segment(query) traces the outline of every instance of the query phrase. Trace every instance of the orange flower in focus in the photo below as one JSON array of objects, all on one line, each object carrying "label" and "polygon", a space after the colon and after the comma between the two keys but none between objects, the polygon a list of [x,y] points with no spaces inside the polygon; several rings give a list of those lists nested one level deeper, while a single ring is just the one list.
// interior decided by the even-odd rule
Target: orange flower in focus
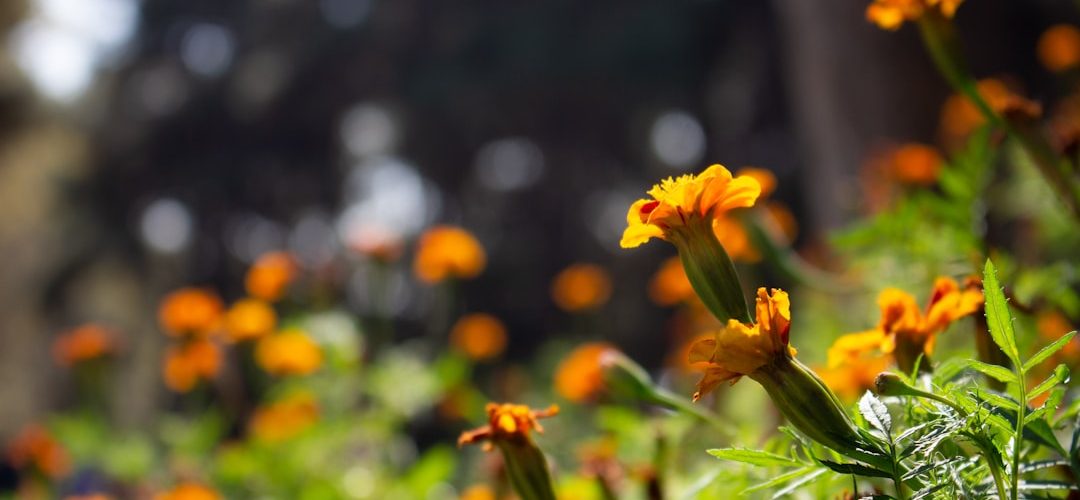
[{"label": "orange flower in focus", "polygon": [[460,495],[459,500],[496,500],[495,492],[489,486],[477,484],[478,485],[473,485],[468,488]]},{"label": "orange flower in focus", "polygon": [[928,145],[917,143],[909,143],[900,146],[892,152],[889,173],[893,178],[902,183],[915,185],[928,186],[935,183],[944,164],[944,159],[937,149]]},{"label": "orange flower in focus", "polygon": [[414,262],[414,272],[421,281],[432,284],[451,278],[474,278],[482,272],[486,263],[486,255],[483,248],[474,236],[463,228],[450,226],[436,226],[426,231],[419,239],[417,252]]},{"label": "orange flower in focus", "polygon": [[155,500],[221,500],[223,497],[214,490],[206,486],[196,483],[189,483],[179,484],[171,490],[167,492],[160,493],[155,496]]},{"label": "orange flower in focus", "polygon": [[183,393],[189,392],[201,380],[210,380],[216,376],[220,368],[222,355],[218,346],[209,340],[203,339],[197,339],[181,345],[172,346],[168,349],[163,367],[163,375],[167,386],[173,391]]},{"label": "orange flower in focus", "polygon": [[610,297],[611,291],[611,281],[607,272],[601,267],[591,264],[575,264],[566,268],[556,275],[551,285],[551,295],[556,305],[561,309],[568,312],[580,312],[595,309],[604,305]]},{"label": "orange flower in focus", "polygon": [[610,344],[601,342],[593,342],[584,344],[573,350],[557,367],[554,378],[554,389],[559,395],[575,403],[580,403],[595,396],[604,387],[603,362],[608,353],[618,352],[616,348]]},{"label": "orange flower in focus", "polygon": [[298,269],[295,261],[291,255],[285,252],[270,252],[259,257],[249,270],[245,278],[245,289],[250,296],[269,302],[277,301],[284,295],[287,288],[295,279],[298,273]]},{"label": "orange flower in focus", "polygon": [[1037,54],[1040,61],[1050,72],[1062,72],[1080,65],[1080,30],[1073,26],[1065,24],[1057,24],[1045,30],[1038,40]]},{"label": "orange flower in focus", "polygon": [[70,459],[65,449],[48,432],[43,426],[32,424],[23,428],[9,443],[6,450],[7,459],[14,468],[25,471],[31,468],[50,478],[57,478],[65,476],[70,471]]},{"label": "orange flower in focus", "polygon": [[695,292],[686,275],[685,270],[679,257],[673,256],[664,261],[651,279],[648,290],[650,298],[657,304],[663,306],[670,306],[678,303],[692,300],[696,298]]},{"label": "orange flower in focus", "polygon": [[875,356],[846,361],[838,366],[830,368],[825,367],[815,370],[826,384],[844,401],[855,401],[868,390],[873,389],[876,377],[887,369],[889,364],[889,359],[884,356]]},{"label": "orange flower in focus", "polygon": [[229,341],[238,342],[256,339],[267,335],[273,331],[277,324],[277,316],[273,308],[267,303],[259,299],[247,298],[235,302],[225,314],[225,331]]},{"label": "orange flower in focus", "polygon": [[255,359],[258,365],[269,374],[277,376],[300,375],[308,375],[319,369],[322,363],[323,355],[321,350],[317,343],[304,332],[298,329],[289,329],[277,334],[264,337],[256,344]]},{"label": "orange flower in focus", "polygon": [[[948,97],[942,106],[940,118],[940,133],[942,141],[951,150],[958,149],[972,132],[987,122],[981,111],[964,95],[957,93]],[[1026,99],[1015,93],[1001,80],[989,78],[976,82],[976,91],[980,96],[996,114],[1005,116],[1016,115],[1029,118],[1041,115],[1041,107],[1036,103]]]},{"label": "orange flower in focus", "polygon": [[112,352],[114,348],[113,336],[110,331],[100,325],[92,324],[86,324],[65,332],[54,341],[52,348],[52,354],[57,363],[63,366],[70,366],[77,363],[101,357]]},{"label": "orange flower in focus", "polygon": [[299,434],[315,423],[319,417],[319,409],[317,403],[312,395],[305,393],[298,393],[284,399],[256,409],[249,422],[249,431],[256,439],[266,442],[281,442]]},{"label": "orange flower in focus", "polygon": [[494,358],[504,352],[507,342],[507,336],[506,329],[502,322],[490,314],[474,313],[461,317],[452,327],[450,335],[450,341],[453,346],[471,359],[477,361]]},{"label": "orange flower in focus", "polygon": [[931,10],[935,10],[946,18],[952,18],[963,0],[875,0],[866,8],[866,19],[883,29],[894,31],[900,28],[905,21],[916,21]]},{"label": "orange flower in focus", "polygon": [[177,290],[169,294],[162,300],[158,313],[159,323],[167,334],[175,336],[192,335],[205,335],[218,328],[224,307],[221,300],[216,293],[205,289],[188,287]]},{"label": "orange flower in focus", "polygon": [[462,433],[458,441],[459,446],[483,442],[485,450],[490,450],[492,441],[530,441],[530,431],[534,430],[540,434],[544,431],[537,419],[551,417],[558,414],[559,408],[555,404],[544,410],[534,410],[525,405],[488,403],[485,408],[488,418],[488,424],[482,427]]}]

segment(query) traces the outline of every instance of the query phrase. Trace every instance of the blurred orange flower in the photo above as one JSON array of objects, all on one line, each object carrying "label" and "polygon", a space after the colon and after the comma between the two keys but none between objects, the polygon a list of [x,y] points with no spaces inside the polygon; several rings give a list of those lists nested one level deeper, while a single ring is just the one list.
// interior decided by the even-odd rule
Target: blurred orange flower
[{"label": "blurred orange flower", "polygon": [[113,334],[103,326],[95,324],[86,324],[64,332],[54,342],[52,348],[52,354],[57,363],[63,366],[70,366],[77,363],[98,358],[111,353],[115,349]]},{"label": "blurred orange flower", "polygon": [[505,349],[507,342],[507,336],[506,329],[502,322],[492,315],[483,313],[473,313],[461,317],[453,326],[450,333],[450,341],[453,346],[471,359],[478,361],[493,358],[501,354]]},{"label": "blurred orange flower", "polygon": [[267,335],[273,331],[277,324],[277,316],[273,308],[267,303],[262,300],[253,298],[245,298],[234,303],[225,314],[225,332],[229,341],[238,342],[256,339]]},{"label": "blurred orange flower", "polygon": [[551,295],[556,305],[561,309],[568,312],[581,312],[598,308],[607,303],[611,293],[611,280],[608,274],[601,266],[580,263],[569,266],[557,274],[551,285]]},{"label": "blurred orange flower", "polygon": [[186,393],[193,389],[200,380],[210,380],[216,376],[220,368],[222,355],[218,346],[209,340],[203,339],[196,339],[183,344],[170,347],[166,353],[166,358],[163,367],[163,374],[166,385],[175,392]]},{"label": "blurred orange flower", "polygon": [[495,492],[489,486],[478,484],[469,487],[461,493],[459,500],[496,500]]},{"label": "blurred orange flower", "polygon": [[258,440],[266,442],[278,442],[286,440],[299,434],[315,423],[319,417],[319,406],[311,394],[302,392],[294,394],[279,401],[262,406],[255,410],[249,422],[249,432]]},{"label": "blurred orange flower", "polygon": [[565,357],[556,369],[554,377],[554,387],[557,394],[573,402],[578,403],[585,401],[597,395],[604,385],[603,360],[610,352],[619,352],[613,345],[602,342],[592,342],[583,344],[575,349]]},{"label": "blurred orange flower", "polygon": [[650,299],[657,304],[663,306],[668,306],[695,299],[696,295],[687,277],[680,258],[676,255],[664,261],[651,279],[648,290]]},{"label": "blurred orange flower", "polygon": [[[951,151],[962,147],[971,133],[986,123],[986,119],[977,107],[964,95],[957,93],[948,97],[942,106],[940,117],[940,133],[942,141]],[[1024,98],[1009,88],[1003,81],[991,77],[976,82],[976,91],[994,112],[1002,116],[1016,115],[1027,118],[1038,117],[1041,113],[1041,105]]]},{"label": "blurred orange flower", "polygon": [[358,229],[349,237],[348,246],[353,250],[381,262],[392,262],[399,259],[404,249],[404,242],[400,233],[378,225],[365,225]]},{"label": "blurred orange flower", "polygon": [[177,290],[169,294],[162,300],[158,313],[159,322],[166,333],[173,336],[196,335],[206,335],[219,328],[224,308],[222,301],[216,293],[207,289],[190,287]]},{"label": "blurred orange flower", "polygon": [[289,329],[277,334],[264,337],[258,341],[255,352],[255,358],[260,367],[268,373],[276,376],[299,375],[306,375],[314,372],[322,366],[323,355],[319,345],[300,329]]},{"label": "blurred orange flower", "polygon": [[277,301],[284,295],[288,287],[295,279],[298,273],[298,269],[294,258],[289,253],[280,251],[267,253],[259,257],[248,271],[245,280],[245,289],[250,296],[269,302]]},{"label": "blurred orange flower", "polygon": [[414,263],[414,272],[421,281],[432,284],[451,278],[474,278],[482,272],[486,263],[486,255],[483,248],[475,237],[463,228],[448,226],[437,226],[428,230],[420,237]]},{"label": "blurred orange flower", "polygon": [[927,11],[935,10],[947,18],[952,18],[963,0],[875,0],[866,8],[866,18],[883,29],[890,30],[898,30],[905,21],[918,21]]},{"label": "blurred orange flower", "polygon": [[944,158],[936,148],[925,144],[917,143],[908,143],[900,146],[891,152],[889,175],[900,183],[925,186],[933,185],[937,180],[939,174],[944,164]]},{"label": "blurred orange flower", "polygon": [[32,424],[23,427],[20,431],[9,443],[6,450],[7,459],[14,468],[21,470],[33,469],[50,478],[58,478],[67,475],[71,465],[68,453],[61,445],[43,426],[36,424]]},{"label": "blurred orange flower", "polygon": [[1040,36],[1037,46],[1037,54],[1040,61],[1049,71],[1060,72],[1077,67],[1080,63],[1080,29],[1068,24],[1058,24],[1049,28]]},{"label": "blurred orange flower", "polygon": [[216,491],[206,486],[196,483],[188,482],[177,485],[170,491],[157,494],[154,500],[221,500],[223,497]]},{"label": "blurred orange flower", "polygon": [[[1041,338],[1048,342],[1055,341],[1067,333],[1076,329],[1062,313],[1056,310],[1047,310],[1039,313],[1036,317],[1036,328]],[[1067,359],[1076,360],[1080,354],[1080,345],[1075,339],[1064,346],[1059,353]]]},{"label": "blurred orange flower", "polygon": [[534,430],[540,434],[544,430],[537,420],[541,419],[558,415],[559,409],[555,404],[544,410],[534,410],[527,406],[507,403],[502,404],[488,403],[485,408],[488,418],[488,424],[479,428],[461,433],[458,442],[459,446],[484,442],[485,450],[491,449],[491,442],[496,440],[513,441],[530,441],[530,431]]},{"label": "blurred orange flower", "polygon": [[733,261],[749,262],[751,263],[759,261],[761,257],[751,241],[749,236],[742,222],[732,216],[720,216],[713,219],[712,226],[715,236]]},{"label": "blurred orange flower", "polygon": [[884,356],[873,356],[846,360],[837,366],[833,367],[820,367],[815,370],[826,384],[844,401],[853,401],[859,398],[868,390],[873,389],[876,377],[887,369],[889,364],[889,359]]}]

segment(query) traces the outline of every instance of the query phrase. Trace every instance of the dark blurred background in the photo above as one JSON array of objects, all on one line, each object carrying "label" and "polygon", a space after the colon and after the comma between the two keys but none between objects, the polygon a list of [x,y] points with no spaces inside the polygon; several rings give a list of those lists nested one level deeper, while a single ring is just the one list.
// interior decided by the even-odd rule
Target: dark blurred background
[{"label": "dark blurred background", "polygon": [[[935,141],[939,105],[950,92],[931,66],[912,27],[890,34],[864,21],[865,2],[848,0],[525,2],[384,0],[6,0],[0,4],[0,206],[0,429],[10,429],[57,404],[67,390],[45,360],[53,334],[82,321],[104,321],[126,332],[128,353],[113,404],[119,418],[135,425],[150,418],[161,399],[155,307],[163,292],[185,284],[212,285],[231,298],[241,294],[242,272],[259,253],[282,248],[295,252],[305,267],[337,284],[324,300],[344,303],[361,315],[373,301],[363,293],[363,269],[343,265],[355,241],[389,229],[409,240],[431,223],[461,224],[481,237],[491,260],[483,276],[466,285],[465,308],[493,311],[511,327],[511,356],[526,358],[561,323],[547,293],[550,277],[570,262],[600,262],[617,276],[603,334],[648,366],[659,362],[663,310],[640,307],[649,275],[671,250],[656,244],[630,253],[617,248],[627,206],[656,179],[719,164],[765,166],[780,178],[778,197],[794,209],[801,227],[796,247],[813,248],[860,210],[857,170],[869,151],[884,141]],[[1052,22],[1077,21],[1074,6],[1062,1],[968,0],[956,18],[978,75],[1013,77],[1036,100],[1058,92],[1032,57],[1038,34]],[[404,266],[395,280],[395,315],[404,330],[419,330],[428,298]]]}]

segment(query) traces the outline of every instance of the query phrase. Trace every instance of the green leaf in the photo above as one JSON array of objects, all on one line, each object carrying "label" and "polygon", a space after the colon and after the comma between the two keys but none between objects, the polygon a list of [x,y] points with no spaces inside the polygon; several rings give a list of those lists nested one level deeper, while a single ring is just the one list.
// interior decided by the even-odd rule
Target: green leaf
[{"label": "green leaf", "polygon": [[1059,364],[1051,375],[1027,394],[1027,401],[1030,402],[1047,391],[1062,383],[1067,383],[1070,377],[1070,370],[1065,364]]},{"label": "green leaf", "polygon": [[822,477],[828,469],[820,468],[803,477],[792,482],[782,489],[775,492],[772,498],[775,499],[781,498]]},{"label": "green leaf", "polygon": [[869,477],[893,478],[891,473],[860,464],[852,463],[839,463],[820,459],[817,461],[835,472],[842,474],[848,474]]},{"label": "green leaf", "polygon": [[990,334],[994,341],[1015,366],[1022,366],[1019,360],[1019,353],[1016,343],[1014,330],[1011,317],[1004,294],[998,280],[997,271],[992,262],[988,258],[984,268],[984,285],[985,311]]},{"label": "green leaf", "polygon": [[1006,384],[1015,383],[1017,380],[1016,375],[1010,370],[1002,366],[985,363],[977,360],[969,359],[965,361],[966,367],[977,371],[987,376]]},{"label": "green leaf", "polygon": [[739,495],[744,495],[761,490],[774,488],[780,485],[799,478],[816,471],[823,472],[825,470],[815,466],[808,466],[785,473],[775,477],[767,481],[747,488],[741,491]]},{"label": "green leaf", "polygon": [[776,454],[758,450],[731,448],[725,448],[721,449],[711,449],[707,450],[708,453],[722,460],[730,460],[763,467],[774,466],[795,466],[801,464],[793,459]]},{"label": "green leaf", "polygon": [[1045,360],[1064,347],[1076,336],[1077,332],[1073,331],[1064,335],[1050,344],[1044,347],[1039,351],[1023,365],[1023,372],[1027,372]]},{"label": "green leaf", "polygon": [[888,436],[891,432],[891,417],[886,406],[871,392],[867,391],[860,400],[858,405],[860,412],[871,426]]}]

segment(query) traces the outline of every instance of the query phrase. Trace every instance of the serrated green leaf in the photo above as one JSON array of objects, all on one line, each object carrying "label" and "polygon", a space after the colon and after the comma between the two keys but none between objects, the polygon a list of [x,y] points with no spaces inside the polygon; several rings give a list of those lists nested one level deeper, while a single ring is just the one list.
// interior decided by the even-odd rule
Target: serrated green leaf
[{"label": "serrated green leaf", "polygon": [[758,450],[733,448],[725,448],[721,449],[710,449],[706,451],[718,459],[735,461],[763,467],[774,466],[796,466],[801,464],[793,459],[776,454]]},{"label": "serrated green leaf", "polygon": [[1030,402],[1047,391],[1062,383],[1067,383],[1070,377],[1070,370],[1065,364],[1059,364],[1051,375],[1027,394],[1027,401]]},{"label": "serrated green leaf", "polygon": [[858,404],[860,412],[869,424],[886,435],[890,435],[892,423],[890,415],[886,406],[871,392],[867,391],[860,400]]},{"label": "serrated green leaf", "polygon": [[1001,382],[1006,384],[1015,383],[1017,380],[1016,375],[1010,370],[1002,366],[985,363],[977,360],[969,359],[964,361],[966,367],[972,369]]},{"label": "serrated green leaf", "polygon": [[1012,320],[1003,291],[997,277],[997,271],[992,262],[988,258],[984,268],[984,287],[985,313],[990,333],[993,340],[1012,362],[1014,366],[1021,366]]},{"label": "serrated green leaf", "polygon": [[1044,361],[1058,351],[1066,346],[1075,336],[1077,332],[1073,331],[1065,334],[1039,351],[1023,365],[1023,372],[1027,372]]},{"label": "serrated green leaf", "polygon": [[835,472],[842,474],[851,474],[860,476],[889,478],[893,477],[891,473],[860,464],[852,463],[839,463],[826,460],[818,460],[818,462]]}]

